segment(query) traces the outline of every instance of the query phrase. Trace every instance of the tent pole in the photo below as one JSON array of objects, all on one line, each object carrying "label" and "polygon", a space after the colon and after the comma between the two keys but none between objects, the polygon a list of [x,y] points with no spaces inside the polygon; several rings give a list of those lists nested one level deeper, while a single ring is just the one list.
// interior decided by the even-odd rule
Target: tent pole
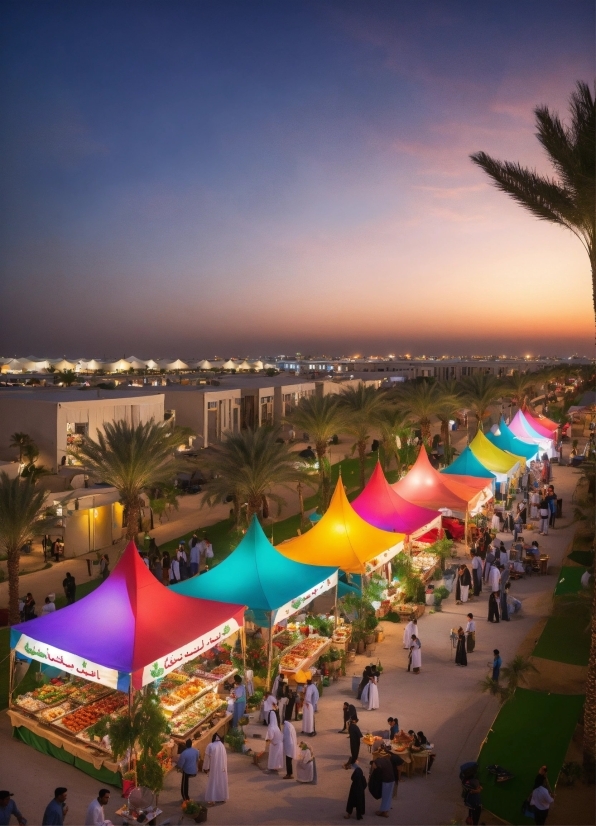
[{"label": "tent pole", "polygon": [[272,658],[273,636],[272,632],[273,626],[273,612],[269,612],[269,631],[268,654],[267,683],[267,691],[270,691],[271,687],[271,680]]},{"label": "tent pole", "polygon": [[338,595],[339,579],[337,580],[335,591],[334,611],[335,625],[335,631],[338,627]]},{"label": "tent pole", "polygon": [[241,638],[242,656],[243,662],[244,678],[246,675],[246,631],[244,622],[241,629]]},{"label": "tent pole", "polygon": [[470,550],[469,549],[469,536],[468,531],[469,527],[468,520],[469,516],[469,512],[468,508],[466,508],[465,517],[465,543],[466,551]]},{"label": "tent pole", "polygon": [[8,697],[9,707],[12,706],[12,699],[14,679],[15,663],[16,656],[15,649],[11,649],[10,653],[9,670],[9,688]]}]

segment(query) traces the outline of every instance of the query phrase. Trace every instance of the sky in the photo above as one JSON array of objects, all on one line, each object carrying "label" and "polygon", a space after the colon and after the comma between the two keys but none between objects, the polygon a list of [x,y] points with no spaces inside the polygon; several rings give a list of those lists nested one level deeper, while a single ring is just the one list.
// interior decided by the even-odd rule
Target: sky
[{"label": "sky", "polygon": [[578,80],[594,83],[594,7],[591,0],[502,0],[490,3],[415,0],[303,1],[207,0],[32,2],[7,0],[0,10],[0,327],[0,355],[190,357],[308,353],[383,355],[477,353],[592,354],[594,336],[589,257],[570,232],[537,220],[496,188],[468,156],[479,149],[551,173],[535,135],[533,107],[544,103],[565,117],[569,96]]}]

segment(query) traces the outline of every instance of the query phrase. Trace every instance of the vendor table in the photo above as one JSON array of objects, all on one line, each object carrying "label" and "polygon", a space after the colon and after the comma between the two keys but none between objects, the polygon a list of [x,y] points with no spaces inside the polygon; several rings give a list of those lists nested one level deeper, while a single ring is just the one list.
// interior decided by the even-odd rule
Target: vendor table
[{"label": "vendor table", "polygon": [[[126,804],[115,812],[116,815],[122,818],[123,822],[127,826],[137,823],[137,817],[133,815]],[[151,808],[143,811],[147,818],[144,823],[150,824],[154,823],[156,818],[163,813],[161,809],[157,808]]]},{"label": "vendor table", "polygon": [[[219,719],[214,726],[197,737],[191,737],[194,747],[198,749],[203,756],[206,748],[211,741],[214,734],[219,733],[223,740],[230,727],[230,723],[233,716],[232,714],[226,714],[225,717]],[[173,738],[175,741],[184,742],[186,738],[184,738],[184,741],[178,738]]]}]

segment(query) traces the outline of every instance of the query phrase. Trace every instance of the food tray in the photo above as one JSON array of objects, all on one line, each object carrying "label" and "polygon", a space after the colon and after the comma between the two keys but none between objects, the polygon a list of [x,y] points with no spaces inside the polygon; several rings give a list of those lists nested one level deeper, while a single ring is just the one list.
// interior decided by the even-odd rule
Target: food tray
[{"label": "food tray", "polygon": [[51,723],[60,718],[69,712],[76,708],[75,704],[70,700],[60,703],[59,705],[50,707],[36,713],[36,715],[40,720],[46,723]]},{"label": "food tray", "polygon": [[113,689],[100,684],[86,682],[84,685],[76,687],[69,695],[69,699],[80,705],[86,705],[97,701],[107,696],[113,692]]},{"label": "food tray", "polygon": [[34,697],[33,698],[30,693],[27,694],[19,695],[15,700],[15,704],[26,711],[31,712],[37,712],[41,709],[45,709],[47,705]]},{"label": "food tray", "polygon": [[52,723],[53,725],[74,735],[96,723],[103,717],[113,713],[127,704],[128,700],[127,696],[120,692],[113,692],[110,696],[97,701],[87,706],[81,707]]},{"label": "food tray", "polygon": [[175,691],[167,695],[160,697],[160,702],[164,708],[174,714],[182,709],[194,701],[207,690],[212,690],[214,683],[203,678],[198,678],[194,677],[183,684]]},{"label": "food tray", "polygon": [[183,737],[203,723],[216,712],[227,707],[227,702],[222,700],[215,695],[209,695],[198,700],[181,713],[174,718],[170,720],[170,727],[172,735],[178,737]]}]

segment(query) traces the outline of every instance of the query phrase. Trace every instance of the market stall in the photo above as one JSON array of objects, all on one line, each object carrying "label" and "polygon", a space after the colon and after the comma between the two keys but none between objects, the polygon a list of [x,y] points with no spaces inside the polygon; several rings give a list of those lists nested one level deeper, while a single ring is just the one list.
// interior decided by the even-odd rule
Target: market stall
[{"label": "market stall", "polygon": [[[94,727],[105,718],[127,712],[134,692],[154,683],[174,737],[186,738],[217,719],[218,726],[227,706],[222,683],[233,674],[233,668],[221,644],[243,628],[244,605],[185,598],[162,586],[148,570],[131,541],[108,579],[83,599],[54,613],[11,628],[11,685],[9,714],[16,738],[76,766],[103,781],[118,785],[120,767],[111,756],[108,740],[94,737]],[[39,663],[44,684],[27,691],[12,685],[15,659]]]},{"label": "market stall", "polygon": [[499,424],[494,426],[486,435],[487,439],[501,449],[509,452],[515,455],[524,457],[527,463],[539,457],[539,448],[537,444],[532,444],[516,437],[507,425],[502,416]]},{"label": "market stall", "polygon": [[468,477],[472,476],[477,478],[486,480],[486,485],[494,485],[497,476],[487,468],[474,453],[469,446],[466,446],[460,455],[448,466],[440,471],[443,474],[458,478],[462,476]]},{"label": "market stall", "polygon": [[207,573],[180,583],[172,588],[177,594],[218,600],[223,596],[248,606],[250,619],[258,626],[268,629],[268,644],[269,650],[267,683],[271,678],[272,648],[275,626],[301,611],[317,597],[337,586],[337,567],[306,564],[289,559],[273,547],[265,535],[258,519],[254,516],[247,532],[235,550],[221,563]]},{"label": "market stall", "polygon": [[522,411],[518,410],[509,425],[509,428],[514,435],[523,441],[538,445],[540,454],[546,453],[549,459],[558,455],[556,449],[552,433],[542,433],[537,431],[529,422]]},{"label": "market stall", "polygon": [[498,482],[503,485],[509,484],[525,466],[526,462],[524,457],[514,455],[502,450],[490,441],[480,429],[474,438],[470,443],[469,447],[479,461],[495,475]]},{"label": "market stall", "polygon": [[370,524],[383,530],[405,534],[407,540],[416,538],[434,529],[441,529],[441,515],[438,511],[416,505],[403,499],[388,483],[379,462],[378,462],[363,492],[351,503],[354,511]]}]

